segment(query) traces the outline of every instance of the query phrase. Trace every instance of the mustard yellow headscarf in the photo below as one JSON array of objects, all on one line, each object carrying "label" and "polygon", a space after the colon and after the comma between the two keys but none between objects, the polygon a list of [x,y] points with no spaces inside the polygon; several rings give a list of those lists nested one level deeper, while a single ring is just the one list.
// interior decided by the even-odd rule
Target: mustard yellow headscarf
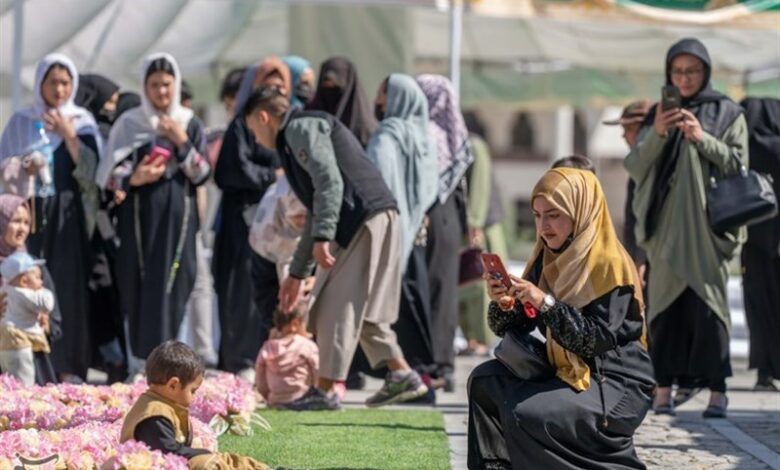
[{"label": "mustard yellow headscarf", "polygon": [[[561,301],[580,309],[620,286],[634,286],[634,294],[644,317],[644,305],[641,286],[635,265],[619,241],[610,217],[603,191],[596,176],[588,171],[566,168],[557,168],[549,171],[542,177],[533,190],[531,202],[541,196],[573,221],[573,240],[563,252],[556,253],[549,249],[538,235],[532,257],[526,268],[526,276],[533,268],[534,262],[543,251],[543,267],[538,287]],[[587,364],[575,354],[565,349],[552,338],[548,328],[547,334],[547,352],[550,363],[556,368],[558,377],[577,391],[587,390],[590,384],[590,370]],[[643,328],[641,343],[646,347],[645,332]]]}]

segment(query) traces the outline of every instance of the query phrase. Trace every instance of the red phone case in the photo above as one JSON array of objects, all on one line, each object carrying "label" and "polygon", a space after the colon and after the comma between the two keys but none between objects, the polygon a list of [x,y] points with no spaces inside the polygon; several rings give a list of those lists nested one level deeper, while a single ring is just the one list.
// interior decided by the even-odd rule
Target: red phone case
[{"label": "red phone case", "polygon": [[150,163],[159,163],[157,162],[167,163],[171,156],[171,152],[167,149],[159,146],[155,146],[150,153]]},{"label": "red phone case", "polygon": [[[508,289],[512,286],[512,283],[508,273],[501,259],[498,255],[491,253],[483,253],[481,256],[485,271],[491,275],[500,277],[500,279]],[[537,309],[532,305],[527,302],[523,306],[527,317],[532,319],[536,317],[538,313]]]},{"label": "red phone case", "polygon": [[481,258],[486,272],[493,276],[501,276],[497,279],[502,281],[504,285],[509,289],[512,285],[509,275],[501,259],[498,255],[491,253],[482,253]]}]

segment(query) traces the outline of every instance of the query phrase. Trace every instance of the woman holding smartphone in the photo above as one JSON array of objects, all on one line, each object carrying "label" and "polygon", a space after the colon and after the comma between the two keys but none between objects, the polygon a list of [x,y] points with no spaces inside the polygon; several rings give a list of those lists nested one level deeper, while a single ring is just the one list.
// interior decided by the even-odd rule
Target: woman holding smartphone
[{"label": "woman holding smartphone", "polygon": [[549,374],[520,378],[501,362],[492,359],[476,368],[469,379],[468,469],[583,468],[645,468],[634,450],[633,435],[650,406],[653,383],[651,361],[646,349],[643,299],[639,278],[634,264],[618,240],[600,184],[591,172],[566,168],[549,170],[536,185],[531,196],[537,234],[536,245],[522,279],[510,275],[510,287],[491,272],[486,275],[491,302],[488,314],[489,327],[505,341],[525,337],[537,329],[545,338],[546,353],[537,357]]},{"label": "woman holding smartphone", "polygon": [[[681,403],[691,396],[692,387],[707,387],[711,391],[709,403],[703,417],[725,417],[727,405],[725,378],[730,376],[729,341],[730,316],[726,293],[729,260],[746,237],[745,227],[715,234],[708,220],[706,195],[710,179],[736,174],[748,159],[748,133],[742,108],[722,94],[712,89],[710,82],[711,68],[708,52],[702,43],[695,39],[683,39],[671,47],[666,57],[666,84],[679,88],[680,108],[665,109],[660,103],[649,113],[637,142],[625,160],[625,165],[636,186],[632,207],[637,219],[635,232],[638,245],[646,251],[649,265],[648,294],[648,314],[652,355],[658,388],[653,407],[658,414],[674,414],[674,402]],[[680,386],[673,403],[671,394],[674,381]]]},{"label": "woman holding smartphone", "polygon": [[[47,266],[57,286],[57,304],[63,313],[62,336],[52,344],[52,360],[61,380],[71,382],[85,380],[91,357],[91,344],[84,332],[89,330],[90,307],[88,285],[92,262],[89,241],[94,229],[97,189],[94,183],[95,170],[100,158],[102,143],[97,124],[90,112],[74,103],[79,83],[79,74],[73,62],[63,54],[49,54],[41,60],[36,69],[33,103],[14,113],[3,132],[0,142],[0,167],[6,172],[15,161],[22,164],[22,178],[36,173],[41,183],[29,200],[31,223],[27,247],[33,256],[47,259]],[[51,155],[47,156],[42,136],[46,137]],[[31,195],[24,191],[23,198]]]},{"label": "woman holding smartphone", "polygon": [[163,341],[176,338],[195,279],[196,267],[195,238],[199,225],[195,194],[196,186],[204,183],[210,174],[210,167],[205,156],[205,137],[203,125],[190,109],[183,107],[180,102],[181,76],[175,59],[167,53],[157,53],[146,57],[141,75],[142,105],[125,112],[114,125],[109,138],[106,162],[98,170],[98,181],[101,186],[126,191],[127,197],[119,207],[117,231],[122,242],[117,254],[117,277],[123,314],[129,321],[129,337],[132,354],[144,358]]}]

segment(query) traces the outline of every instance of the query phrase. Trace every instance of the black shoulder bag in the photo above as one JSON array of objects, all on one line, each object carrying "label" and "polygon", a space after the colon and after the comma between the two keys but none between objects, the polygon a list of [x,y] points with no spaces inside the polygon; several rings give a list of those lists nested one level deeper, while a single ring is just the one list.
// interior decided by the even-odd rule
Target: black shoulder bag
[{"label": "black shoulder bag", "polygon": [[535,381],[545,380],[554,376],[554,371],[547,358],[546,346],[542,341],[528,333],[521,333],[513,329],[508,329],[495,349],[495,357],[517,377],[524,380]]},{"label": "black shoulder bag", "polygon": [[707,193],[708,216],[711,227],[715,233],[721,234],[732,229],[757,223],[773,217],[778,213],[777,198],[772,186],[771,177],[746,168],[739,159],[734,149],[730,154],[738,163],[740,170],[738,174],[730,176],[725,176],[718,180],[712,174],[710,178],[710,186]]}]

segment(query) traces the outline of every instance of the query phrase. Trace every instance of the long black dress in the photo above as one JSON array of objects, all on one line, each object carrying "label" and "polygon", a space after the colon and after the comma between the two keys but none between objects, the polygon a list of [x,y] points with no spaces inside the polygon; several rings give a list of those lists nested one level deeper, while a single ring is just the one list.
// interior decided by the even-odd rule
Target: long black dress
[{"label": "long black dress", "polygon": [[[117,253],[117,278],[123,315],[128,319],[131,351],[137,357],[145,358],[161,342],[176,338],[185,312],[185,306],[193,288],[196,272],[195,236],[200,226],[196,206],[196,187],[178,167],[177,157],[185,157],[187,153],[177,148],[177,155],[172,156],[165,173],[157,182],[137,187],[128,187],[127,199],[119,206],[117,231],[121,240],[121,245]],[[186,131],[190,143],[201,156],[205,154],[205,142],[203,126],[196,117],[189,122]],[[151,142],[135,150],[129,158],[135,167],[151,149]]]},{"label": "long black dress", "polygon": [[[780,214],[771,219],[748,227],[748,239],[742,251],[742,257],[744,273],[743,282],[746,314],[750,335],[749,367],[758,369],[759,375],[780,378],[780,350],[777,346],[777,339],[780,335],[780,265]],[[745,110],[750,136],[750,168],[758,172],[771,175],[774,181],[773,186],[776,194],[780,196],[780,99],[755,99],[749,98],[741,103]]]},{"label": "long black dress", "polygon": [[[528,334],[535,328],[549,329],[560,345],[582,358],[591,369],[591,384],[588,390],[579,393],[557,378],[534,381],[522,381],[495,359],[476,367],[469,380],[468,469],[644,469],[644,465],[637,457],[633,443],[633,433],[641,423],[651,404],[651,393],[654,386],[653,372],[649,356],[638,340],[641,336],[644,323],[631,287],[618,287],[607,294],[595,300],[578,312],[572,307],[559,301],[550,311],[532,320],[527,318],[518,303],[519,310],[503,312],[492,302],[489,313],[489,326],[500,337],[509,329]],[[537,274],[528,278],[536,283]]]},{"label": "long black dress", "polygon": [[458,322],[458,299],[457,295],[459,274],[459,252],[463,237],[464,226],[459,209],[459,200],[463,194],[457,189],[444,203],[436,202],[428,212],[429,222],[426,252],[430,300],[431,304],[431,336],[434,362],[438,365],[434,376],[450,378],[454,365],[455,352],[453,343]]},{"label": "long black dress", "polygon": [[[238,117],[232,121],[225,134],[215,172],[215,182],[223,192],[220,224],[217,229],[212,267],[217,295],[221,327],[220,368],[232,372],[253,367],[258,352],[264,340],[262,332],[267,331],[271,323],[277,293],[267,289],[257,296],[253,288],[253,279],[261,281],[264,286],[273,285],[276,274],[274,264],[262,259],[251,249],[248,240],[248,227],[245,217],[245,212],[253,216],[253,208],[260,200],[269,186],[275,181],[275,169],[280,166],[277,154],[255,143],[254,137],[242,118]],[[262,303],[259,307],[253,300]]]},{"label": "long black dress", "polygon": [[[62,318],[62,335],[53,341],[51,359],[57,373],[75,374],[85,380],[91,357],[91,347],[89,335],[85,335],[90,325],[90,311],[88,283],[92,265],[92,260],[80,185],[73,175],[76,167],[64,142],[54,151],[54,172],[53,177],[56,193],[52,198],[35,197],[31,202],[35,227],[27,242],[28,249],[33,256],[46,259],[48,270],[56,287],[56,299]],[[96,139],[89,135],[80,135],[80,158],[85,160],[80,167],[95,169],[98,157]],[[82,175],[88,179],[95,176]]]}]

